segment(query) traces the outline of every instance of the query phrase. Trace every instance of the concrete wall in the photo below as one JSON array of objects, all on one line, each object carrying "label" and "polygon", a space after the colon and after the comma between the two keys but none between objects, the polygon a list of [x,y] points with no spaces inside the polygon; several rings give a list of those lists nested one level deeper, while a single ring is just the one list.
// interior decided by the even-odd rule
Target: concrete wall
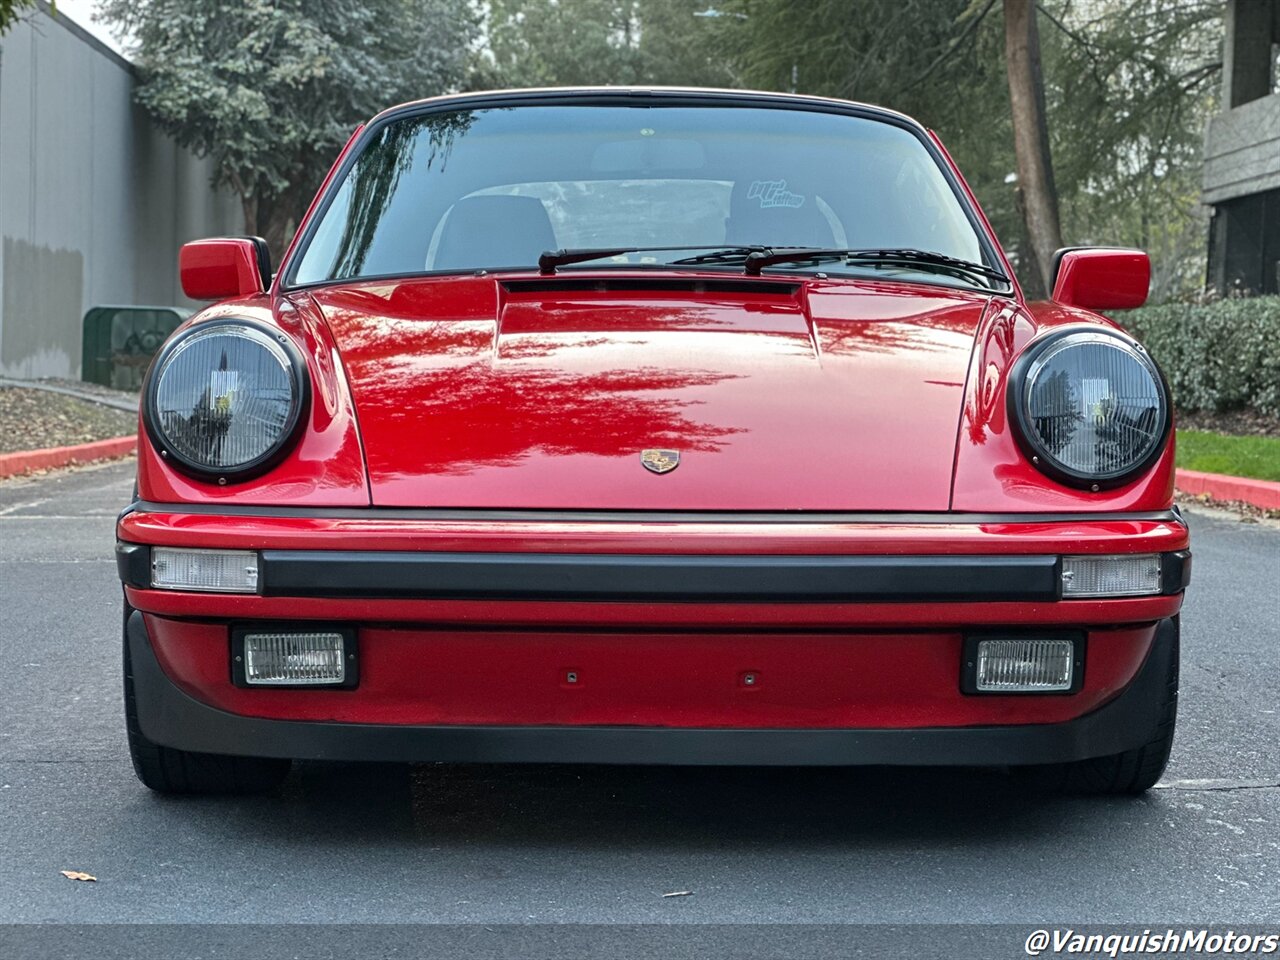
[{"label": "concrete wall", "polygon": [[1228,0],[1224,13],[1224,26],[1222,112],[1211,118],[1206,131],[1202,202],[1210,205],[1280,187],[1280,77],[1275,76],[1273,44],[1280,43],[1280,0]]},{"label": "concrete wall", "polygon": [[199,237],[243,232],[239,204],[231,194],[210,188],[210,164],[189,154],[158,130],[133,100],[134,73],[128,63],[65,18],[40,13],[0,38],[0,375],[28,378],[43,376],[79,377],[81,366],[81,322],[86,309],[101,304],[192,305],[181,294],[175,269],[180,244]]},{"label": "concrete wall", "polygon": [[1205,142],[1202,201],[1207,204],[1214,204],[1234,198],[1280,187],[1280,93],[1256,99],[1217,114],[1210,119]]}]

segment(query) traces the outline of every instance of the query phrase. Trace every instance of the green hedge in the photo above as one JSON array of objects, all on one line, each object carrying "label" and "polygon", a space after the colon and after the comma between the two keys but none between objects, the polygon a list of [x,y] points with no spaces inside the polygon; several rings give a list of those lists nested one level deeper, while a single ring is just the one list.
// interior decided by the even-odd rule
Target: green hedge
[{"label": "green hedge", "polygon": [[1270,415],[1280,416],[1280,296],[1220,300],[1206,304],[1170,304],[1146,307],[1114,315],[1114,319],[1128,329],[1146,345],[1167,376],[1177,407],[1186,410],[1224,411],[1248,407]]}]

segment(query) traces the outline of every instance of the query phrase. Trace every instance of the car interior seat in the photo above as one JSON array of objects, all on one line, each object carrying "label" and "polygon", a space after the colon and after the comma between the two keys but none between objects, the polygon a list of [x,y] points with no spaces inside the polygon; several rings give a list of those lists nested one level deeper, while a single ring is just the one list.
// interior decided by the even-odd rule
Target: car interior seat
[{"label": "car interior seat", "polygon": [[744,245],[794,246],[831,248],[836,245],[832,227],[817,205],[815,196],[788,189],[786,180],[744,180],[736,182],[730,196],[729,215],[725,222],[727,244]]},{"label": "car interior seat", "polygon": [[542,252],[556,248],[555,236],[545,205],[536,197],[501,195],[470,196],[457,202],[450,211],[440,234],[433,266],[436,270],[534,266]]}]

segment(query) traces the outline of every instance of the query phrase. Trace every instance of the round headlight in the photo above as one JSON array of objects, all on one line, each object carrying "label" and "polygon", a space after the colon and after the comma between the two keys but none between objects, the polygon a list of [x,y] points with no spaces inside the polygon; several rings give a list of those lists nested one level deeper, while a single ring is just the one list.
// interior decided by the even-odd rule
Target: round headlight
[{"label": "round headlight", "polygon": [[1055,334],[1029,348],[1017,364],[1011,381],[1010,404],[1023,446],[1043,472],[1063,482],[1100,488],[1122,484],[1151,466],[1163,451],[1171,423],[1169,396],[1163,377],[1143,347],[1118,333],[1092,330]]},{"label": "round headlight", "polygon": [[216,320],[197,325],[170,342],[158,355],[148,380],[144,420],[151,438],[168,461],[202,477],[241,478],[272,465],[299,428],[309,392],[305,364],[298,350],[287,337],[250,321]]}]

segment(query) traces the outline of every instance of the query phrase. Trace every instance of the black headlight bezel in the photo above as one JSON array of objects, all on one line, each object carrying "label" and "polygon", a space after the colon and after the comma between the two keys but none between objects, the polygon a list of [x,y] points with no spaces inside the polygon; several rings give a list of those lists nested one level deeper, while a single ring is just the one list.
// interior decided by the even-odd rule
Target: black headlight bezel
[{"label": "black headlight bezel", "polygon": [[[197,480],[222,484],[245,481],[261,475],[276,466],[292,449],[307,420],[311,402],[311,382],[305,357],[293,339],[279,329],[261,321],[239,317],[219,317],[192,325],[171,338],[156,355],[148,369],[141,408],[143,426],[150,442],[163,459],[181,472]],[[177,349],[192,336],[209,334],[218,327],[250,328],[265,337],[285,358],[295,386],[295,400],[284,429],[273,446],[253,460],[232,468],[219,468],[195,461],[175,450],[158,423],[155,400],[162,372]]]},{"label": "black headlight bezel", "polygon": [[[1073,326],[1056,329],[1030,344],[1015,361],[1007,382],[1007,411],[1018,446],[1031,464],[1048,477],[1064,485],[1096,492],[1114,489],[1125,485],[1148,471],[1165,454],[1173,424],[1173,413],[1170,389],[1163,373],[1145,348],[1136,340],[1118,330],[1093,326]],[[1104,474],[1089,474],[1073,470],[1059,462],[1037,442],[1028,414],[1028,374],[1039,358],[1066,339],[1086,335],[1112,339],[1129,351],[1152,375],[1162,395],[1163,408],[1158,440],[1141,460],[1123,470]]]}]

